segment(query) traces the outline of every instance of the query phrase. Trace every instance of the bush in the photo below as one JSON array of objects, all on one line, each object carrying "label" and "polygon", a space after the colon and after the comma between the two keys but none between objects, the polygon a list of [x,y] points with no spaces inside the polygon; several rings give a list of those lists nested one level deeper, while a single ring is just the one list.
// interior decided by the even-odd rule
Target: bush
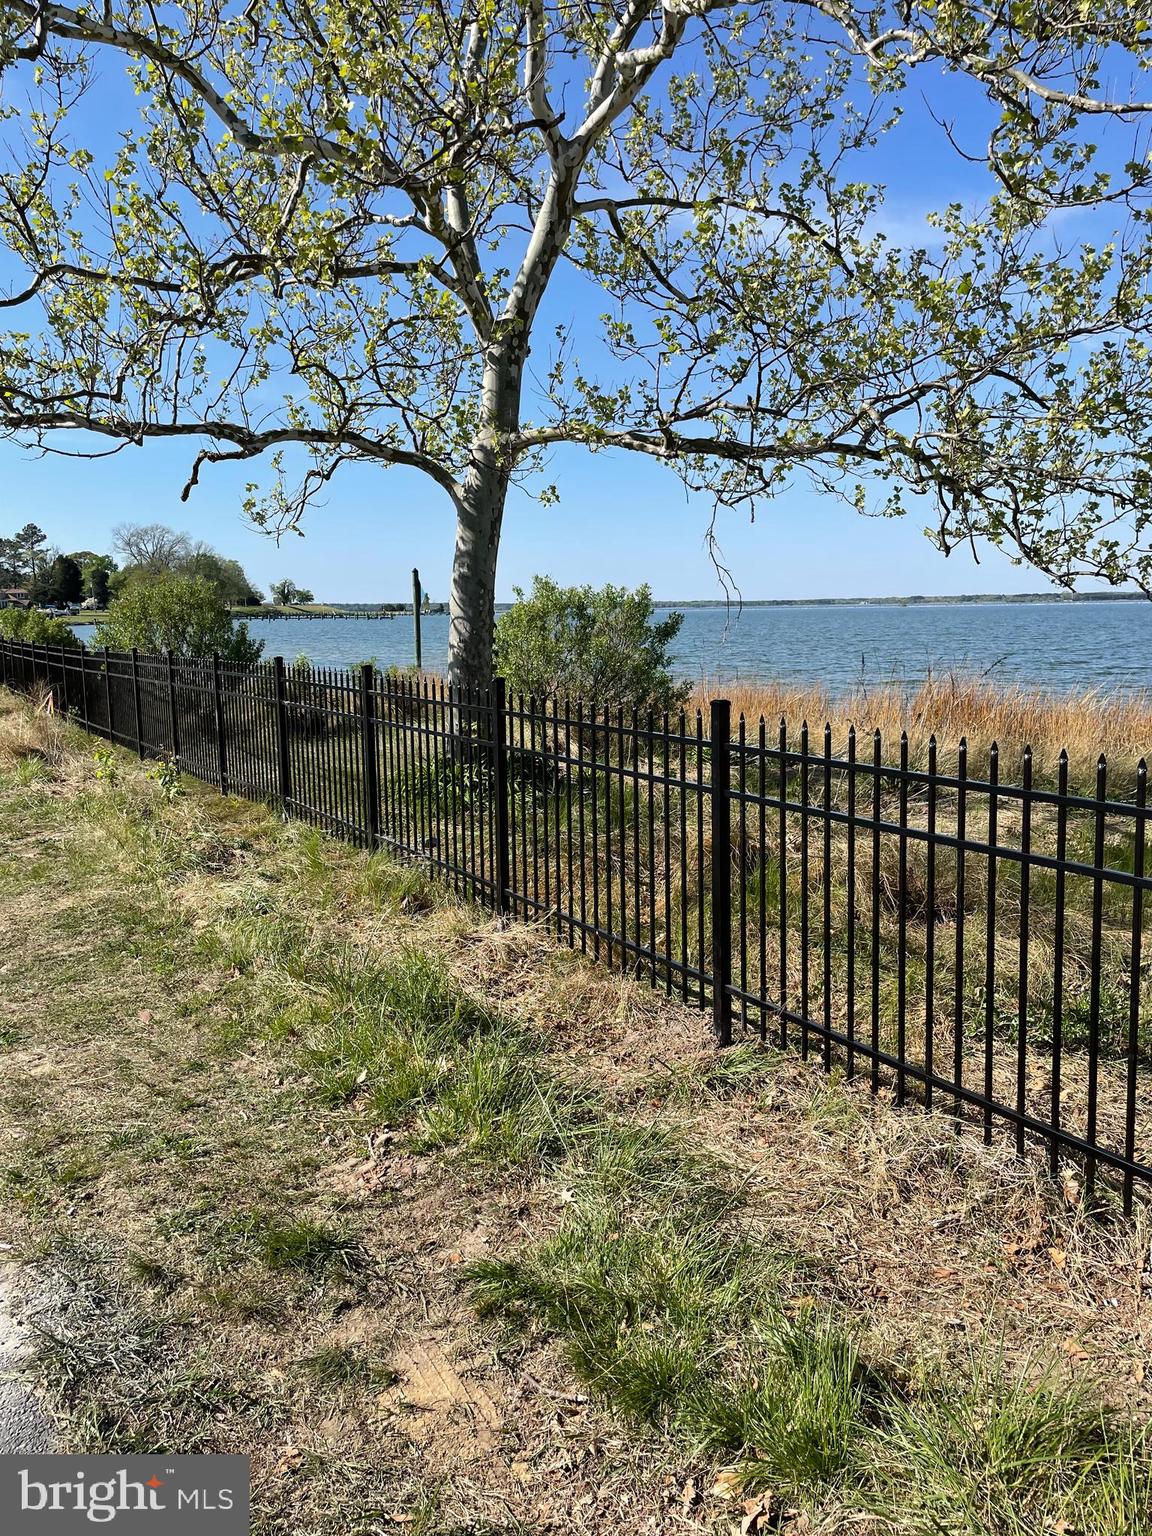
[{"label": "bush", "polygon": [[536,576],[529,597],[517,587],[515,604],[498,618],[495,633],[496,665],[513,692],[582,700],[598,706],[619,706],[657,713],[681,707],[691,686],[673,679],[669,649],[682,624],[684,615],[675,612],[657,623],[649,587],[645,585],[631,591],[622,587],[561,587],[547,577]]},{"label": "bush", "polygon": [[255,664],[261,653],[264,643],[252,640],[246,624],[234,624],[216,585],[201,576],[166,574],[153,579],[133,581],[109,611],[108,617],[97,627],[96,644],[125,652],[135,647],[143,651],[157,653],[168,650],[185,657],[219,654],[224,661],[243,666]]},{"label": "bush", "polygon": [[72,630],[64,620],[48,616],[33,609],[8,608],[0,609],[0,637],[21,643],[78,648],[80,643]]}]

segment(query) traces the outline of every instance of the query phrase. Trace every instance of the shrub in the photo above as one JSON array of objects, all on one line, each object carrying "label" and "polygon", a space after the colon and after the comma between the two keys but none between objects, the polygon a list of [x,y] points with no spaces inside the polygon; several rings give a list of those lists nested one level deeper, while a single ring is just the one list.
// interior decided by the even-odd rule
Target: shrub
[{"label": "shrub", "polygon": [[21,643],[79,648],[79,641],[65,620],[48,616],[33,609],[9,608],[0,609],[0,637]]},{"label": "shrub", "polygon": [[686,698],[689,685],[674,681],[669,649],[681,626],[684,615],[676,613],[656,622],[650,589],[645,585],[631,591],[622,587],[561,587],[547,577],[536,576],[529,596],[517,587],[515,604],[497,619],[495,639],[497,667],[513,692],[573,699],[580,698],[599,706],[622,706],[657,712],[678,708]]},{"label": "shrub", "polygon": [[251,639],[246,624],[234,624],[216,585],[201,576],[166,574],[153,579],[133,581],[109,611],[108,617],[97,627],[96,644],[123,651],[134,648],[156,653],[168,650],[179,656],[207,656],[217,652],[225,661],[242,666],[256,663],[264,644]]}]

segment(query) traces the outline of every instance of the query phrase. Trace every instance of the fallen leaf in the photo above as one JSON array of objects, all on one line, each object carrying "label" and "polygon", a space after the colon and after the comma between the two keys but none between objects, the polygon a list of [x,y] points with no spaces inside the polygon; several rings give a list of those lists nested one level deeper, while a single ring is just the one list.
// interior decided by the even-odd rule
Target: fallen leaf
[{"label": "fallen leaf", "polygon": [[1059,1269],[1065,1269],[1067,1256],[1064,1249],[1053,1247],[1048,1250],[1049,1257],[1053,1265]]},{"label": "fallen leaf", "polygon": [[1062,1350],[1073,1362],[1079,1363],[1090,1359],[1089,1354],[1076,1338],[1070,1337],[1063,1341]]},{"label": "fallen leaf", "polygon": [[743,1476],[737,1467],[728,1467],[720,1470],[710,1491],[713,1496],[727,1499],[734,1498],[740,1490],[743,1482]]},{"label": "fallen leaf", "polygon": [[744,1515],[739,1528],[740,1536],[753,1536],[763,1528],[761,1523],[768,1517],[768,1509],[762,1500],[758,1499],[744,1502]]},{"label": "fallen leaf", "polygon": [[681,1500],[684,1513],[690,1512],[700,1500],[699,1490],[695,1479],[689,1478],[681,1488]]},{"label": "fallen leaf", "polygon": [[303,1460],[303,1454],[297,1447],[289,1445],[277,1464],[277,1470],[286,1474],[299,1468]]}]

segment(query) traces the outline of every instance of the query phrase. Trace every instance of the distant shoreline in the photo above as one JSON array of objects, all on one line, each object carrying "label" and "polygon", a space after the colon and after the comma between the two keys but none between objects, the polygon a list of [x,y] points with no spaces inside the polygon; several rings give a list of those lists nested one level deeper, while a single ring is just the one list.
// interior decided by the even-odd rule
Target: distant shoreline
[{"label": "distant shoreline", "polygon": [[[728,604],[721,598],[654,600],[654,608],[684,610],[837,607],[916,607],[941,606],[1136,603],[1152,601],[1139,592],[1057,593],[1007,594],[924,595],[878,597],[814,597],[783,599],[733,599]],[[392,619],[410,617],[410,606],[398,604],[328,604],[290,609],[232,609],[236,619],[252,620],[285,618],[304,619]],[[96,623],[106,617],[106,612],[75,615],[68,621],[74,625]],[[447,604],[436,604],[424,617],[447,615]],[[494,607],[501,612],[513,605],[499,601]]]},{"label": "distant shoreline", "polygon": [[1131,602],[1152,602],[1142,593],[1098,593],[975,594],[959,595],[925,595],[874,597],[767,599],[732,599],[730,604],[721,599],[702,599],[656,600],[653,605],[659,608],[720,608],[825,607],[894,607],[953,606],[995,604],[1029,604]]},{"label": "distant shoreline", "polygon": [[[679,599],[675,600],[653,599],[656,609],[697,609],[813,607],[897,607],[1067,603],[1150,602],[1143,593],[1109,592],[1100,593],[1068,593],[925,595],[870,597],[766,599],[733,599],[728,603],[722,598]],[[270,609],[234,609],[235,616],[245,618],[399,618],[411,615],[411,606],[393,603],[367,604],[333,603],[313,607],[275,612]],[[447,604],[435,604],[423,617],[447,615]],[[508,602],[495,602],[496,611],[505,611],[513,605]]]}]

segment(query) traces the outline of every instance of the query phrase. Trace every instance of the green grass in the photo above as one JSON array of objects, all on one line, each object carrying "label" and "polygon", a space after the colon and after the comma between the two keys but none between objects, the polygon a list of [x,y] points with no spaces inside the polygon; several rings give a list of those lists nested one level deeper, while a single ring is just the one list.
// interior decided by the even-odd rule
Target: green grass
[{"label": "green grass", "polygon": [[384,1361],[374,1358],[362,1348],[333,1345],[291,1363],[294,1371],[323,1387],[371,1386],[379,1391],[395,1382],[396,1374]]},{"label": "green grass", "polygon": [[[295,1435],[312,1435],[294,1475],[311,1488],[304,1516],[271,1474],[281,1530],[358,1532],[366,1517],[360,1493],[391,1478],[378,1399],[392,1381],[392,1339],[427,1326],[426,1287],[462,1352],[479,1347],[466,1322],[468,1296],[505,1362],[528,1340],[548,1346],[629,1444],[695,1478],[726,1462],[779,1509],[800,1507],[822,1533],[886,1530],[911,1536],[1144,1536],[1152,1526],[1151,1463],[1145,1441],[1044,1361],[1022,1367],[982,1341],[967,1355],[938,1345],[896,1356],[867,1310],[849,1310],[838,1271],[846,1250],[808,1251],[779,1219],[765,1237],[765,1203],[780,1205],[770,1160],[758,1160],[754,1184],[736,1162],[706,1149],[700,1120],[745,1115],[780,1057],[748,1046],[603,1084],[600,1054],[554,1049],[529,1006],[517,1017],[462,987],[414,921],[449,898],[382,855],[364,860],[307,829],[255,822],[259,813],[191,792],[174,801],[121,757],[119,779],[61,788],[46,757],[34,773],[17,764],[0,783],[0,829],[30,857],[0,870],[0,906],[22,960],[9,979],[26,1034],[60,1075],[14,1077],[3,1104],[12,1146],[5,1192],[26,1252],[37,1246],[67,1280],[71,1326],[46,1335],[43,1356],[82,1449],[251,1449],[274,1459]],[[337,1177],[386,1126],[421,1214],[387,1247],[402,1201],[390,1169],[378,1194],[350,1194]],[[424,1485],[403,1494],[404,1529],[480,1531],[474,1509],[458,1520],[453,1487],[430,1456]],[[505,1215],[488,1256],[436,1282],[419,1252],[460,1240],[452,1222],[484,1221]],[[841,1080],[817,1078],[805,1111],[833,1139],[865,1131],[862,1100]],[[317,1423],[340,1416],[340,1434],[364,1427],[346,1461],[321,1446]],[[589,1418],[590,1478],[619,1476],[600,1425]],[[405,925],[412,943],[384,954],[365,935]],[[370,1341],[350,1343],[349,1313]]]},{"label": "green grass", "polygon": [[477,1262],[468,1271],[474,1302],[482,1313],[502,1315],[521,1327],[537,1327],[557,1338],[576,1377],[629,1421],[670,1435],[699,1454],[739,1459],[748,1483],[804,1494],[834,1490],[848,1472],[856,1443],[865,1432],[873,1384],[853,1335],[824,1308],[792,1299],[795,1256],[768,1251],[746,1224],[740,1193],[728,1169],[690,1152],[672,1131],[606,1123],[556,1174],[568,1180],[564,1218],[556,1234],[512,1257]]},{"label": "green grass", "polygon": [[1067,1531],[1092,1536],[1143,1536],[1152,1520],[1152,1463],[1146,1438],[1103,1409],[1085,1390],[1048,1376],[1014,1374],[992,1344],[965,1365],[942,1361],[925,1381],[912,1385],[899,1363],[873,1358],[862,1331],[832,1307],[796,1295],[790,1256],[767,1252],[741,1224],[738,1196],[708,1168],[659,1135],[648,1147],[604,1133],[595,1157],[576,1173],[563,1221],[555,1234],[515,1255],[473,1263],[467,1274],[477,1310],[557,1340],[575,1377],[629,1423],[679,1442],[686,1452],[734,1462],[746,1492],[769,1491],[815,1514],[836,1507],[852,1524],[872,1513],[911,1536],[1024,1536]]},{"label": "green grass", "polygon": [[[559,1199],[562,1216],[554,1233],[514,1253],[473,1263],[465,1273],[477,1313],[556,1339],[575,1378],[626,1422],[682,1446],[687,1454],[734,1462],[749,1490],[771,1489],[813,1511],[831,1506],[880,1515],[916,1536],[1016,1536],[1057,1528],[1074,1504],[1085,1532],[1121,1536],[1149,1499],[1147,1450],[1075,1389],[1015,1382],[1003,1363],[977,1358],[969,1368],[913,1388],[898,1363],[873,1356],[861,1328],[800,1290],[819,1278],[796,1254],[767,1250],[749,1220],[736,1170],[691,1148],[674,1121],[643,1125],[612,1113],[607,1095],[560,1081],[539,1061],[539,1041],[460,990],[443,963],[415,950],[373,967],[351,950],[288,966],[308,987],[297,1048],[316,1095],[401,1127],[417,1150],[437,1149],[492,1166],[538,1169]],[[764,1071],[766,1054],[752,1046],[721,1057],[693,1081],[674,1071],[657,1084],[670,1104],[732,1093]],[[843,1088],[828,1080],[811,1113],[840,1122],[854,1111]],[[350,1366],[334,1358],[317,1368],[337,1375]]]},{"label": "green grass", "polygon": [[899,1531],[937,1531],[963,1536],[1033,1536],[1037,1532],[1082,1532],[1089,1536],[1137,1536],[1148,1529],[1152,1487],[1147,1436],[1114,1420],[1081,1389],[1054,1381],[1051,1373],[1033,1364],[1011,1370],[993,1351],[988,1355],[974,1354],[965,1373],[943,1373],[912,1400],[893,1400],[872,1440],[877,1464],[870,1502]]},{"label": "green grass", "polygon": [[297,1019],[300,1061],[319,1095],[329,1104],[354,1103],[374,1123],[409,1122],[414,1144],[423,1149],[462,1146],[474,1157],[503,1165],[558,1156],[589,1112],[587,1096],[575,1087],[559,1083],[533,1061],[540,1042],[463,994],[440,963],[414,950],[383,966],[366,965],[352,952],[311,964],[305,1017]]},{"label": "green grass", "polygon": [[295,1270],[314,1275],[322,1275],[330,1269],[358,1270],[364,1266],[363,1252],[357,1241],[312,1219],[258,1218],[251,1228],[253,1246],[261,1261],[271,1270]]}]

